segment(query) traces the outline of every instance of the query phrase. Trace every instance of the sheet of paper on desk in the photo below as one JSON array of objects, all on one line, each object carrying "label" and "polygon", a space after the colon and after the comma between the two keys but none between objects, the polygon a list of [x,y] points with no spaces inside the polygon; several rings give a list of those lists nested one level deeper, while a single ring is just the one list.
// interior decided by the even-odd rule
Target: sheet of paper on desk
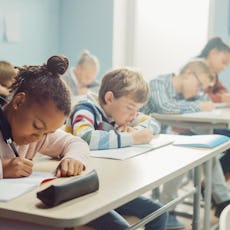
[{"label": "sheet of paper on desk", "polygon": [[44,179],[51,178],[55,177],[54,176],[54,174],[47,172],[34,172],[28,177],[18,178],[14,178],[0,179],[0,201],[7,201],[17,197],[24,194],[29,191],[36,187],[38,187]]},{"label": "sheet of paper on desk", "polygon": [[142,154],[154,149],[156,149],[172,143],[173,141],[172,139],[163,135],[159,135],[159,136],[153,139],[149,144],[141,145],[135,145],[128,147],[113,149],[102,150],[98,150],[90,151],[90,156],[94,157],[103,158],[115,159],[119,160],[123,160]]},{"label": "sheet of paper on desk", "polygon": [[173,145],[180,146],[197,147],[201,147],[212,148],[224,143],[225,142],[230,140],[230,137],[229,137],[222,135],[215,134],[211,134],[209,135],[201,135],[183,136],[181,134],[180,139],[179,139],[174,142]]},{"label": "sheet of paper on desk", "polygon": [[181,114],[181,116],[186,117],[188,116],[189,118],[192,114],[192,117],[205,117],[209,116],[207,117],[211,116],[213,117],[214,115],[214,117],[219,115],[221,114],[221,110],[219,109],[215,109],[211,111],[204,111],[200,112],[188,113]]},{"label": "sheet of paper on desk", "polygon": [[215,108],[230,108],[230,103],[226,103],[222,102],[224,103],[215,103]]}]

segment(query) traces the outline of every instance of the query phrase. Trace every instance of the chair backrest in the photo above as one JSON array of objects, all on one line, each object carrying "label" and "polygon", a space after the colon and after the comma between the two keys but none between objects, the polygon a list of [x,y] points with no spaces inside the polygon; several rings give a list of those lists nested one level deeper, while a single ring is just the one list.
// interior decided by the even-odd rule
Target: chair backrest
[{"label": "chair backrest", "polygon": [[229,230],[230,228],[230,205],[227,205],[229,206],[225,207],[220,216],[219,223],[219,230]]}]

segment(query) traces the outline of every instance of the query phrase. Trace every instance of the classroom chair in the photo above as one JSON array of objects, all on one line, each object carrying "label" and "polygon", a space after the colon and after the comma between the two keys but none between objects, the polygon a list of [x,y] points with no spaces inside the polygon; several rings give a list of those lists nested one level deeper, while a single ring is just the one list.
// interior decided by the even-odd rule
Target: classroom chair
[{"label": "classroom chair", "polygon": [[219,219],[219,230],[229,230],[230,228],[230,205],[228,205],[222,212]]}]

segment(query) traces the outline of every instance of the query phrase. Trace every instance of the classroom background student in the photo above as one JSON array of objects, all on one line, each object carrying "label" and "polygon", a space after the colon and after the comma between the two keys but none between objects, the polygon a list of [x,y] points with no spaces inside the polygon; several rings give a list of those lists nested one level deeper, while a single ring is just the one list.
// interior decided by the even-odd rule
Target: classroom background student
[{"label": "classroom background student", "polygon": [[[140,110],[148,115],[154,112],[161,113],[188,113],[213,110],[214,106],[213,102],[209,101],[201,101],[204,100],[211,100],[204,96],[204,91],[209,85],[213,83],[214,77],[212,72],[206,62],[201,59],[195,59],[188,62],[181,70],[178,74],[167,74],[154,78],[150,82],[150,97],[147,104]],[[219,161],[216,157],[213,161],[212,195],[216,203],[216,216],[219,216],[225,206],[230,203],[230,196],[220,165]],[[182,177],[173,180],[163,185],[163,189],[160,195],[160,200],[162,203],[166,203],[177,197],[177,192],[182,179]],[[167,226],[167,229],[183,229],[185,225],[177,220],[172,210],[169,214]],[[194,130],[183,129],[176,127],[165,127],[165,131],[168,133],[185,134],[193,134]]]},{"label": "classroom background student", "polygon": [[[230,94],[226,86],[223,85],[219,79],[219,74],[229,66],[230,62],[230,47],[219,37],[212,37],[207,43],[204,47],[200,54],[197,57],[204,58],[211,69],[214,73],[216,78],[215,83],[212,87],[210,85],[206,91],[206,92],[209,96],[213,102],[230,102]],[[230,154],[228,154],[230,150],[228,150],[223,154],[221,155],[220,160],[221,164],[226,180],[230,180]],[[230,135],[230,132],[227,130],[216,130],[213,132],[226,135]]]},{"label": "classroom background student", "polygon": [[[213,84],[214,77],[210,69],[205,62],[201,59],[194,59],[187,62],[182,68],[178,74],[172,73],[165,74],[152,79],[149,83],[150,85],[150,97],[147,104],[140,110],[147,114],[150,114],[154,112],[161,113],[186,113],[204,111],[210,111],[215,108],[214,104],[205,97],[204,96],[204,91],[208,86]],[[190,98],[195,99],[193,102]]]},{"label": "classroom background student", "polygon": [[96,77],[99,71],[99,62],[96,56],[91,54],[89,51],[83,51],[80,55],[80,57],[75,67],[72,67],[67,70],[63,77],[63,80],[67,83],[70,88],[72,95],[73,96],[82,95],[87,93],[90,91],[96,93],[98,93],[99,88],[100,84],[96,79]]},{"label": "classroom background student", "polygon": [[9,89],[13,82],[15,77],[16,77],[17,73],[17,71],[11,63],[7,61],[0,61],[0,105],[2,105],[6,103],[6,99],[9,94],[10,94]]},{"label": "classroom background student", "polygon": [[[147,100],[149,93],[149,88],[147,83],[139,72],[126,68],[121,68],[108,72],[103,78],[99,92],[99,96],[91,95],[86,95],[84,100],[80,101],[75,107],[71,115],[66,124],[66,131],[82,138],[88,143],[91,149],[102,149],[119,148],[136,144],[143,144],[147,143],[160,131],[160,127],[157,121],[146,115],[137,112]],[[160,208],[160,205],[147,198],[139,197],[130,202],[109,213],[112,217],[117,219],[117,223],[123,224],[123,227],[115,228],[111,225],[106,225],[108,218],[107,216],[102,222],[94,221],[89,225],[101,229],[126,229],[129,225],[121,215],[129,215],[141,218]],[[145,225],[145,229],[165,229],[167,215],[163,214]]]},{"label": "classroom background student", "polygon": [[215,102],[230,102],[230,94],[228,91],[227,87],[224,86],[219,79],[219,75],[221,71],[222,71],[229,66],[230,62],[230,47],[225,43],[223,41],[220,37],[212,37],[207,43],[204,47],[200,54],[199,53],[198,58],[203,58],[207,63],[213,72],[215,77],[215,81],[213,86],[209,86],[205,91],[214,103]]}]

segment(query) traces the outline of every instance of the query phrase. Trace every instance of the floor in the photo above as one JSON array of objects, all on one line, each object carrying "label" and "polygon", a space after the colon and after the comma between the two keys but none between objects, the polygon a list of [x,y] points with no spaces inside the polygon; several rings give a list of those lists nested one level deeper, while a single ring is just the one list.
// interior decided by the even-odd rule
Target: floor
[{"label": "floor", "polygon": [[[214,215],[215,210],[213,207],[210,211],[210,230],[218,230],[218,223],[219,219]],[[193,209],[192,205],[188,205],[186,201],[185,203],[178,205],[177,209],[176,210],[184,212],[186,212],[192,215]],[[178,216],[178,218],[181,222],[185,224],[186,227],[185,230],[192,230],[192,225],[191,227],[192,222],[193,221],[189,218]],[[192,186],[192,181],[185,186],[180,189],[179,193],[182,193],[188,191]],[[204,210],[201,206],[200,212],[201,216],[200,215],[201,225],[201,230],[203,229],[203,225],[204,221],[203,216],[204,218]],[[227,184],[229,189],[230,189],[230,180]],[[192,203],[190,202],[188,202],[188,203]],[[201,203],[203,202],[202,200]]]},{"label": "floor", "polygon": [[[211,218],[210,225],[210,230],[218,230],[218,217],[217,219],[214,215],[214,209],[212,209],[210,214]],[[186,228],[184,229],[188,230],[192,230],[192,219],[185,217],[178,216],[178,220],[180,220],[184,225],[185,223]],[[192,214],[192,206],[187,204],[182,204],[177,207],[177,210],[189,213],[190,214]],[[200,211],[201,217],[200,215],[201,220],[200,218],[201,224],[200,222],[201,230],[203,229],[203,220],[204,212],[202,207],[201,207]]]},{"label": "floor", "polygon": [[[184,212],[188,214],[188,216],[187,217],[177,216],[178,219],[184,224],[186,225],[185,230],[192,230],[192,219],[191,217],[193,212],[192,199],[193,198],[188,198],[184,203],[177,206],[176,211],[180,212]],[[219,219],[218,218],[214,216],[215,209],[211,209],[210,212],[210,218],[211,216],[210,223],[210,230],[218,230],[218,223]],[[179,194],[182,194],[190,190],[193,185],[192,181],[190,181],[187,185],[183,186],[179,191]],[[204,218],[204,210],[202,206],[201,205],[200,214],[200,218],[201,224],[200,222],[201,229],[199,230],[203,230],[203,225],[204,221],[203,216]],[[130,218],[129,216],[128,220],[132,223],[133,223],[137,220],[134,218]],[[145,194],[146,197],[150,197],[151,196],[151,192]],[[228,186],[230,189],[230,183],[229,181]],[[145,228],[141,228],[137,230],[141,230]],[[203,202],[202,200],[201,203]]]},{"label": "floor", "polygon": [[[180,212],[184,212],[190,214],[187,216],[191,216],[193,212],[192,202],[192,198],[190,198],[186,200],[188,202],[184,202],[184,203],[177,206],[176,211]],[[219,219],[214,215],[215,210],[214,208],[210,210],[210,230],[218,230],[218,223]],[[178,216],[176,217],[186,226],[185,230],[192,230],[192,220],[190,217],[186,217]],[[190,190],[193,185],[192,181],[191,181],[188,183],[179,190],[179,194],[182,194]],[[200,212],[201,230],[203,229],[203,225],[204,221],[203,216],[204,218],[204,210],[201,205],[201,207]],[[227,184],[229,189],[230,189],[230,180]],[[148,192],[146,195],[149,196]],[[202,200],[201,203],[203,202]]]},{"label": "floor", "polygon": [[[192,204],[191,206],[192,199],[187,199],[184,203],[177,206],[176,211],[181,212],[185,212],[189,215],[192,215],[193,209]],[[184,225],[185,223],[185,230],[192,230],[192,219],[189,217],[176,216]],[[214,209],[211,209],[210,212],[211,217],[210,222],[210,230],[218,230],[218,217],[217,219],[214,215]],[[192,185],[192,181],[188,183],[188,184],[184,186],[179,190],[179,194],[181,194],[191,189]],[[203,230],[203,221],[204,211],[202,207],[201,207],[200,211],[201,229],[199,230]],[[139,219],[132,217],[125,217],[131,224],[136,222]],[[150,197],[151,196],[151,192],[144,194],[146,197]],[[93,228],[84,228],[83,226],[82,230],[90,230]],[[143,226],[142,228],[138,228],[138,230],[144,230]],[[76,228],[76,230],[81,230],[81,228]],[[230,189],[230,183],[229,181],[228,186]]]}]

